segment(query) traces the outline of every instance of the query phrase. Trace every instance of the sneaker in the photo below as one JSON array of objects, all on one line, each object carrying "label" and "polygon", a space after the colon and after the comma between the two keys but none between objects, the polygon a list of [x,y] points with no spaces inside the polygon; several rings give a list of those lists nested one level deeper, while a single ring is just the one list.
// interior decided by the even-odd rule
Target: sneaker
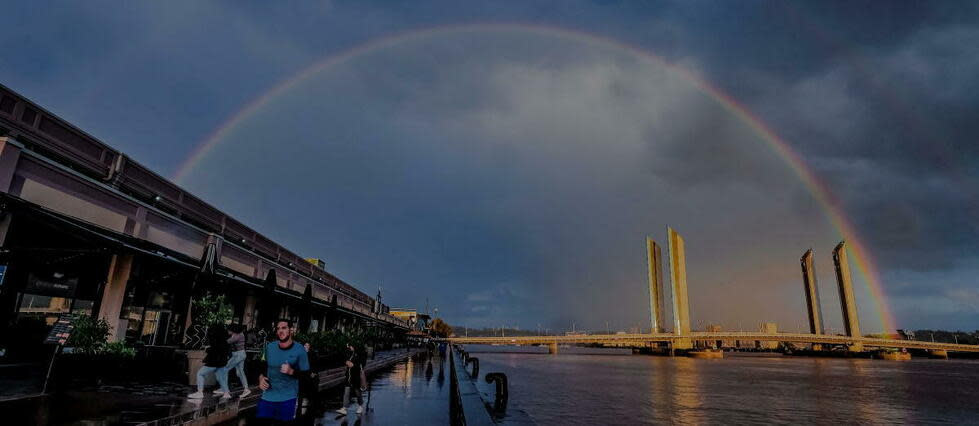
[{"label": "sneaker", "polygon": [[225,392],[219,389],[216,389],[211,393],[215,395],[220,395],[224,393],[226,393]]},{"label": "sneaker", "polygon": [[358,405],[358,407],[356,411],[357,414],[362,414],[364,412],[364,408],[363,405]]},{"label": "sneaker", "polygon": [[336,412],[342,415],[347,415],[347,411],[345,407],[339,408],[341,409],[336,410]]},{"label": "sneaker", "polygon": [[246,388],[240,395],[239,398],[244,398],[252,393],[250,389]]},{"label": "sneaker", "polygon": [[221,395],[221,399],[227,399],[231,397],[231,394],[228,392],[226,392]]},{"label": "sneaker", "polygon": [[200,391],[190,394],[187,395],[188,399],[203,399],[204,397],[204,395],[202,391]]}]

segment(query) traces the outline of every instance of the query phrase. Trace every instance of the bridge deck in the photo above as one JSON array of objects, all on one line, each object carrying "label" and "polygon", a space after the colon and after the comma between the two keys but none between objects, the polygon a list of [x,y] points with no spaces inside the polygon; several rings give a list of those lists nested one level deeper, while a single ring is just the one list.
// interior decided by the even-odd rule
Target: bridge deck
[{"label": "bridge deck", "polygon": [[960,352],[979,352],[979,345],[970,345],[909,340],[902,340],[796,333],[720,332],[694,332],[687,335],[678,335],[665,333],[647,334],[584,335],[568,336],[527,336],[505,337],[460,337],[447,339],[454,344],[509,344],[513,345],[562,343],[567,344],[587,344],[591,343],[644,345],[655,342],[666,342],[671,343],[681,339],[698,340],[744,340],[775,341],[798,343],[833,344],[844,344],[848,345],[860,343],[866,347],[908,349],[942,350]]}]

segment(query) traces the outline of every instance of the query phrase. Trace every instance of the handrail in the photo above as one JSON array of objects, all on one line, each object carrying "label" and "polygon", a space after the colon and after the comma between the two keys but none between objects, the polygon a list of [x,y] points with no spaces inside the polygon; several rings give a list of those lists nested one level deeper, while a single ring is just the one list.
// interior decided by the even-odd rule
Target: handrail
[{"label": "handrail", "polygon": [[906,340],[888,339],[821,334],[789,333],[731,332],[692,332],[685,335],[679,335],[666,333],[644,334],[613,334],[558,336],[473,337],[454,337],[445,340],[458,344],[537,344],[550,343],[569,344],[592,343],[624,343],[673,342],[681,339],[698,340],[758,340],[834,344],[846,344],[861,343],[866,346],[923,349],[943,349],[951,351],[972,352],[979,352],[979,345],[973,345]]},{"label": "handrail", "polygon": [[455,367],[455,356],[450,352],[449,356],[450,364],[450,424],[454,426],[466,426],[466,421],[462,403],[462,399]]}]

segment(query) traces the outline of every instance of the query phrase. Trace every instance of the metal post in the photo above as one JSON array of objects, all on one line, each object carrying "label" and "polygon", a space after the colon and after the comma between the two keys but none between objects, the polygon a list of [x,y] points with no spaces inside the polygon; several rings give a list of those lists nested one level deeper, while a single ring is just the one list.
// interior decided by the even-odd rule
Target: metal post
[{"label": "metal post", "polygon": [[42,395],[46,393],[46,388],[47,390],[48,383],[53,367],[57,354],[59,353],[62,346],[60,345],[55,345],[54,351],[52,355],[52,358],[49,364],[49,367],[47,371],[44,383],[42,387]]}]

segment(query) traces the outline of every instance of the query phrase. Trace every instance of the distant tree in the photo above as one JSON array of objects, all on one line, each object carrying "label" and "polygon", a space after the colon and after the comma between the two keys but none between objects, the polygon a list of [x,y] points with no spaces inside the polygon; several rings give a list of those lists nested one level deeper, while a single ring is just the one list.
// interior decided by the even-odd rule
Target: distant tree
[{"label": "distant tree", "polygon": [[451,336],[453,331],[452,327],[447,324],[440,318],[436,318],[431,322],[430,327],[431,332],[434,336],[439,337],[447,337]]}]

